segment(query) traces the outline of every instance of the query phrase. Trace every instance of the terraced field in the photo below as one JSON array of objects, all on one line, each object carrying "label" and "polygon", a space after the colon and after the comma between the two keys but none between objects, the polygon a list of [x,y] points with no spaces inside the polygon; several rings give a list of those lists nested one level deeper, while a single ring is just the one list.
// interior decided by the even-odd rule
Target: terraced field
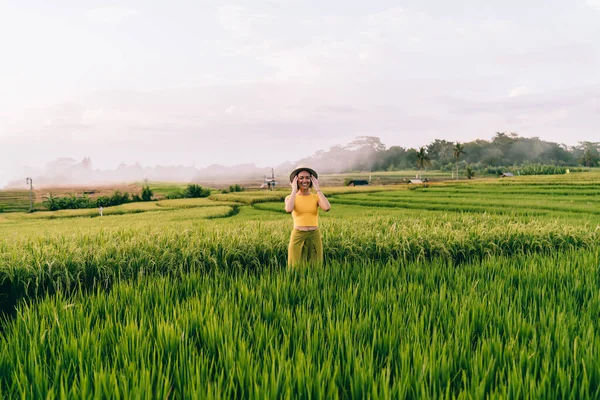
[{"label": "terraced field", "polygon": [[232,397],[452,398],[457,397],[548,397],[599,398],[600,390],[600,173],[583,173],[554,177],[536,177],[412,186],[325,189],[333,211],[319,215],[326,256],[324,267],[302,266],[292,270],[285,268],[291,217],[282,211],[286,191],[215,194],[208,199],[167,200],[106,208],[101,218],[96,210],[0,214],[0,307],[5,316],[0,333],[0,397],[158,397],[181,398]]},{"label": "terraced field", "polygon": [[[12,190],[10,191],[0,191],[0,212],[22,212],[30,210],[30,197],[29,191],[19,190]],[[33,200],[35,203],[35,196]]]}]

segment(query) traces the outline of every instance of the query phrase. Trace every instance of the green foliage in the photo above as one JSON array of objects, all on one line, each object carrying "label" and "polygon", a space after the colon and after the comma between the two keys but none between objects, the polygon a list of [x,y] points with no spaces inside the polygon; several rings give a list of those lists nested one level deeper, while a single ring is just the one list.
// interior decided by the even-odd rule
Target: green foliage
[{"label": "green foliage", "polygon": [[144,186],[141,194],[142,201],[151,201],[153,196],[153,192],[150,188],[149,186]]},{"label": "green foliage", "polygon": [[[30,207],[30,194],[29,190],[0,190],[0,206],[3,210],[3,212],[18,212],[29,211]],[[35,202],[35,192],[34,194],[34,204]]]},{"label": "green foliage", "polygon": [[99,207],[107,207],[111,204],[111,200],[110,197],[106,196],[98,196],[96,200],[96,206]]},{"label": "green foliage", "polygon": [[466,154],[464,150],[464,145],[457,141],[453,148],[453,155],[455,159],[456,169],[456,178],[458,181],[459,173],[459,159],[461,155],[462,154]]},{"label": "green foliage", "polygon": [[[584,165],[590,168],[597,165],[600,155],[600,142],[583,142],[578,146],[568,148],[561,144],[543,141],[536,137],[524,138],[515,133],[497,132],[491,141],[479,139],[464,143],[454,143],[444,140],[436,139],[430,144],[419,149],[391,146],[387,150],[378,137],[358,138],[346,146],[334,146],[327,151],[318,151],[314,155],[299,162],[312,165],[320,169],[343,172],[362,171],[393,171],[412,168],[422,169],[429,164],[434,169],[454,170],[458,177],[456,169],[460,161],[473,165],[474,169],[481,171],[486,168],[499,168],[503,166],[520,166],[531,164],[570,166]],[[430,161],[425,162],[425,154]],[[446,167],[451,163],[452,168]]]},{"label": "green foliage", "polygon": [[119,191],[115,191],[111,197],[110,198],[110,204],[111,206],[123,204],[130,202],[129,193],[125,192],[126,193],[120,193]]},{"label": "green foliage", "polygon": [[166,194],[165,198],[174,200],[177,199],[182,199],[186,198],[185,194],[185,190],[179,190],[177,191],[172,191],[167,194]]},{"label": "green foliage", "polygon": [[60,197],[56,197],[51,194],[50,193],[43,203],[49,211],[52,211],[64,209],[73,209],[90,208],[95,207],[95,201],[90,200],[88,196],[77,196],[73,194],[66,196]]},{"label": "green foliage", "polygon": [[169,277],[143,277],[116,283],[111,290],[48,297],[36,305],[22,307],[18,317],[4,329],[0,342],[0,389],[6,398],[52,398],[63,392],[68,398],[187,398],[410,398],[415,394],[425,398],[518,398],[525,393],[536,398],[597,398],[600,393],[598,361],[600,344],[597,309],[600,299],[597,284],[598,255],[593,251],[581,251],[542,256],[494,257],[455,269],[442,260],[389,263],[365,260],[357,263],[332,262],[325,268],[303,268],[252,273],[218,271],[187,274],[174,269]]},{"label": "green foliage", "polygon": [[210,196],[211,192],[209,188],[203,188],[202,186],[195,184],[189,184],[185,190],[183,194],[183,197],[188,198],[202,198]]},{"label": "green foliage", "polygon": [[475,172],[472,168],[471,166],[467,166],[465,170],[467,179],[473,179],[474,175],[475,177]]},{"label": "green foliage", "polygon": [[[81,210],[0,217],[0,308],[7,314],[0,324],[0,398],[212,398],[523,398],[600,398],[600,357],[598,269],[600,262],[600,175],[586,173],[453,182],[413,190],[363,191],[327,188],[333,211],[319,214],[327,265],[285,269],[291,220],[282,210],[286,191],[214,194],[207,198],[128,204],[107,209],[104,218],[91,218]],[[44,220],[50,216],[72,216],[67,220]],[[223,205],[215,198],[243,203]]]},{"label": "green foliage", "polygon": [[521,175],[548,175],[565,174],[567,169],[566,167],[562,166],[556,166],[536,164],[528,165],[518,168],[519,169],[514,168],[511,170],[515,170]]},{"label": "green foliage", "polygon": [[237,184],[233,185],[230,185],[229,188],[220,190],[220,193],[223,194],[244,192],[245,189],[241,186]]},{"label": "green foliage", "polygon": [[229,192],[232,193],[239,192],[243,192],[244,190],[244,188],[238,184],[234,184],[236,185],[230,185],[229,188]]},{"label": "green foliage", "polygon": [[211,195],[211,191],[209,188],[205,188],[197,184],[190,184],[183,190],[173,191],[169,192],[166,196],[167,199],[174,199],[195,198],[205,198]]},{"label": "green foliage", "polygon": [[424,147],[420,147],[418,151],[416,156],[417,160],[417,168],[420,170],[425,167],[431,165],[431,160]]},{"label": "green foliage", "polygon": [[590,147],[587,147],[584,151],[580,159],[581,163],[585,166],[587,166],[590,170],[591,172],[591,167],[597,165],[599,157],[598,150],[595,150]]},{"label": "green foliage", "polygon": [[[600,204],[589,197],[600,193],[596,185],[584,184],[562,187],[556,184],[537,196],[533,185],[477,185],[433,186],[423,190],[344,194],[329,196],[334,211],[323,215],[327,261],[357,261],[367,259],[389,261],[431,260],[440,256],[453,263],[474,261],[488,256],[559,252],[580,248],[592,248],[598,241],[600,232],[582,224],[556,224],[556,217],[561,214],[590,220],[600,217]],[[1,244],[5,254],[13,254],[3,262],[7,270],[0,270],[0,281],[11,287],[6,291],[29,296],[58,286],[65,289],[102,282],[106,284],[118,278],[134,277],[143,270],[145,274],[165,274],[172,268],[191,270],[213,268],[228,270],[284,266],[286,261],[289,218],[258,227],[254,221],[232,220],[232,225],[221,222],[211,225],[188,225],[195,220],[192,208],[188,216],[165,211],[159,214],[173,215],[173,220],[157,224],[158,216],[136,217],[139,227],[123,222],[117,237],[109,230],[71,233],[67,225],[60,225],[58,233],[50,236],[29,235],[14,242],[7,240]],[[383,209],[439,211],[439,214],[406,215],[391,214]],[[263,196],[264,200],[277,200],[274,210],[281,212],[283,205],[277,192],[270,192],[271,197]],[[353,206],[353,212],[335,217],[336,208],[342,205]],[[237,208],[228,208],[227,212],[210,215],[224,217],[244,214]],[[65,237],[77,251],[64,251]],[[27,267],[52,264],[48,271]],[[252,193],[239,193],[253,200],[248,204],[258,204]],[[35,251],[41,242],[45,244],[41,253]],[[380,209],[376,214],[367,215],[372,209]],[[2,276],[3,271],[12,271],[10,275]],[[148,228],[158,226],[149,235]],[[546,214],[550,219],[539,219]]]},{"label": "green foliage", "polygon": [[59,197],[49,194],[43,202],[46,208],[51,211],[74,209],[87,209],[91,208],[115,206],[128,203],[131,201],[128,193],[126,192],[115,191],[111,196],[100,196],[95,199],[90,199],[87,195],[79,196],[72,194],[67,196]]}]

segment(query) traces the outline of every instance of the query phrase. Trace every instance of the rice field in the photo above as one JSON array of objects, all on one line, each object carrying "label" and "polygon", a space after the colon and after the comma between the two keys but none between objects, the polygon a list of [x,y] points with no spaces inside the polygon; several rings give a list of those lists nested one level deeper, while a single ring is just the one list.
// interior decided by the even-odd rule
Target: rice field
[{"label": "rice field", "polygon": [[0,398],[81,397],[118,398],[298,398],[320,397],[363,398],[503,398],[542,397],[599,398],[600,388],[600,173],[582,174],[412,186],[353,188],[323,188],[332,203],[332,211],[320,215],[326,259],[324,267],[303,266],[290,270],[285,267],[291,217],[282,211],[286,191],[214,194],[208,199],[165,200],[105,208],[101,218],[96,210],[67,210],[29,214],[5,212],[0,220],[0,309],[4,315],[0,328]]},{"label": "rice field", "polygon": [[[0,191],[0,212],[24,212],[30,210],[30,195],[29,191],[23,190],[9,190],[4,191]],[[33,196],[33,200],[35,203],[36,198]]]}]

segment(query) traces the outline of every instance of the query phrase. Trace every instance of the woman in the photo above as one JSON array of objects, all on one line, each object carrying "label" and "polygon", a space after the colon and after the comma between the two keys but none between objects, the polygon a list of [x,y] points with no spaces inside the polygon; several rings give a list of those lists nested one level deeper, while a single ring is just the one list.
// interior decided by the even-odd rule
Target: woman
[{"label": "woman", "polygon": [[[291,194],[285,198],[285,210],[293,215],[294,227],[292,231],[288,248],[288,266],[295,266],[298,262],[319,264],[323,264],[323,252],[322,239],[318,227],[318,208],[328,212],[331,207],[329,202],[320,189],[318,181],[318,174],[311,168],[304,166],[299,166],[289,175],[292,189]],[[316,193],[309,192],[311,187],[315,189]]]}]

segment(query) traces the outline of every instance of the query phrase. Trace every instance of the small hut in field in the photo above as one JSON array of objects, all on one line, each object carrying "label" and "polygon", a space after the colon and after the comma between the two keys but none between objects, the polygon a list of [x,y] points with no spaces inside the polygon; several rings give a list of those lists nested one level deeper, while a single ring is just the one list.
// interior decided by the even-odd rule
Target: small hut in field
[{"label": "small hut in field", "polygon": [[368,180],[350,180],[347,184],[347,186],[353,186],[351,187],[358,186],[362,186],[369,185],[369,184]]}]

